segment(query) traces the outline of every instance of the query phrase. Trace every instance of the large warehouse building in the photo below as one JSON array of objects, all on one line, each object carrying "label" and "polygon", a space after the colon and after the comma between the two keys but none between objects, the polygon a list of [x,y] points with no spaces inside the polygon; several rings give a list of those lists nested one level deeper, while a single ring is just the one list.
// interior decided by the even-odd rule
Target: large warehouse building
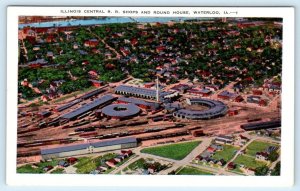
[{"label": "large warehouse building", "polygon": [[155,110],[159,109],[160,105],[158,103],[145,101],[144,100],[133,98],[122,97],[118,98],[117,102],[120,103],[130,103],[134,104],[143,109],[147,109],[155,111]]},{"label": "large warehouse building", "polygon": [[118,150],[130,148],[137,147],[137,139],[133,137],[128,137],[126,138],[121,138],[103,141],[79,144],[67,146],[53,148],[47,149],[41,149],[41,154],[43,159],[46,160],[54,158],[61,158],[79,155],[88,154],[107,151]]},{"label": "large warehouse building", "polygon": [[106,95],[99,98],[97,99],[92,102],[86,104],[81,107],[70,112],[62,116],[61,117],[62,120],[73,120],[77,118],[79,116],[87,112],[97,108],[101,106],[103,106],[107,104],[112,102],[117,99],[117,98],[111,95]]},{"label": "large warehouse building", "polygon": [[157,98],[157,93],[159,96],[159,100],[161,100],[168,97],[168,98],[174,94],[171,92],[161,91],[157,92],[157,90],[152,89],[135,87],[131,86],[123,85],[121,85],[115,88],[115,93],[117,94],[128,95],[136,97],[140,97],[140,98],[156,100]]},{"label": "large warehouse building", "polygon": [[208,109],[202,110],[198,110],[180,109],[178,110],[173,113],[173,116],[176,117],[184,119],[190,119],[194,120],[205,119],[209,119],[218,117],[223,116],[226,114],[228,109],[226,105],[223,103],[219,101],[204,99],[196,98],[192,98],[194,99],[187,99],[187,103],[190,105],[196,105],[194,104],[202,105],[208,107]]}]

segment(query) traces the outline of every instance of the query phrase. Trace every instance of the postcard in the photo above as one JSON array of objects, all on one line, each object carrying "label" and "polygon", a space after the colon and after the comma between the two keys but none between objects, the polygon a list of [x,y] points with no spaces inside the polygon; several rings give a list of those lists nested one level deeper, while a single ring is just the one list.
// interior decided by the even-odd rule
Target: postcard
[{"label": "postcard", "polygon": [[11,6],[8,9],[7,27],[7,184],[12,185],[139,186],[288,186],[293,185],[294,158],[294,9],[290,7],[34,7]]}]

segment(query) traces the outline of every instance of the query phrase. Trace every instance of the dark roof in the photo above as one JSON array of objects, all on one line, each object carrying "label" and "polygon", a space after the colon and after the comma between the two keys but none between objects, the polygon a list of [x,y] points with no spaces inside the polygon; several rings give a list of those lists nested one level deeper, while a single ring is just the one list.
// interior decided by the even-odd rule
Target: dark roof
[{"label": "dark roof", "polygon": [[79,98],[83,99],[87,99],[104,91],[103,89],[97,89],[91,92],[87,93]]},{"label": "dark roof", "polygon": [[[106,116],[117,117],[128,117],[136,115],[140,112],[140,108],[135,105],[135,104],[130,103],[128,104],[114,104],[107,106],[102,109],[102,113],[106,115]],[[118,109],[119,107],[119,111]]]},{"label": "dark roof", "polygon": [[232,99],[236,98],[238,95],[238,94],[233,93],[226,91],[224,91],[222,92],[218,95],[228,97]]},{"label": "dark roof", "polygon": [[131,143],[137,143],[137,139],[134,137],[127,137],[125,138],[121,138],[104,141],[102,141],[91,143],[90,142],[91,146],[96,147],[102,147],[114,145],[124,144]]},{"label": "dark roof", "polygon": [[[147,88],[142,88],[130,86],[125,85],[121,85],[115,88],[115,92],[119,91],[120,92],[126,92],[132,94],[136,94],[140,95],[149,96],[153,98],[156,97],[156,90]],[[167,95],[171,94],[171,92],[159,91],[159,96],[162,97],[166,96]]]},{"label": "dark roof", "polygon": [[27,63],[30,64],[46,64],[49,62],[44,59],[37,59],[37,60],[29,62]]},{"label": "dark roof", "polygon": [[274,121],[261,122],[257,122],[245,124],[241,125],[241,128],[245,130],[256,130],[263,129],[274,128],[281,127],[281,120],[272,120]]},{"label": "dark roof", "polygon": [[190,103],[193,104],[198,104],[207,106],[210,109],[202,110],[196,110],[180,109],[174,113],[176,114],[174,115],[181,116],[185,116],[186,118],[193,119],[206,119],[222,115],[225,115],[227,111],[227,106],[223,103],[219,101],[204,99],[192,98],[194,99],[189,99]]},{"label": "dark roof", "polygon": [[74,100],[62,106],[57,107],[55,110],[58,110],[56,111],[60,112],[64,110],[73,106],[81,101],[82,100],[77,99],[75,100]]},{"label": "dark roof", "polygon": [[102,147],[116,145],[120,144],[133,143],[137,143],[137,142],[136,138],[132,137],[129,137],[125,138],[121,138],[109,140],[96,142],[90,143],[86,143],[74,145],[68,146],[59,147],[47,149],[41,149],[41,154],[44,155],[57,153],[66,152],[77,150],[80,150],[88,148],[89,146],[98,147]]},{"label": "dark roof", "polygon": [[112,101],[116,98],[111,95],[106,95],[99,98],[94,101],[89,103],[88,103],[79,108],[72,111],[62,116],[61,117],[61,118],[68,119],[73,119],[83,114],[100,106],[101,105],[105,104]]},{"label": "dark roof", "polygon": [[42,155],[51,154],[57,153],[66,152],[72,151],[85,149],[91,145],[88,143],[84,143],[86,144],[79,144],[67,146],[61,147],[52,148],[48,149],[41,149],[41,153]]},{"label": "dark roof", "polygon": [[232,140],[234,138],[232,136],[220,135],[216,138],[223,139]]},{"label": "dark roof", "polygon": [[38,113],[39,115],[43,116],[51,114],[51,111],[49,111],[45,110],[47,111],[42,111]]},{"label": "dark roof", "polygon": [[159,106],[159,104],[157,103],[149,102],[139,99],[133,98],[121,97],[117,99],[119,100],[118,101],[126,102],[128,103],[132,103],[138,105],[142,105],[150,107],[153,109],[157,109]]}]

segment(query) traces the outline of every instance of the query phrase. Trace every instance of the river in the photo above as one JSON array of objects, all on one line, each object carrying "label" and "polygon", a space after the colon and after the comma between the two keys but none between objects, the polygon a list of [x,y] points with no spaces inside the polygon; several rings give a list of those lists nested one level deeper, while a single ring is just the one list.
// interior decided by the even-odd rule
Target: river
[{"label": "river", "polygon": [[166,23],[170,21],[176,21],[176,22],[193,19],[202,20],[213,20],[216,18],[201,18],[173,17],[110,17],[108,18],[90,19],[86,20],[82,19],[70,20],[54,21],[37,23],[19,24],[19,29],[21,29],[28,26],[31,27],[45,27],[66,26],[76,26],[83,25],[81,26],[90,25],[104,24],[117,23],[128,23],[132,22],[147,23],[153,23],[155,22]]}]

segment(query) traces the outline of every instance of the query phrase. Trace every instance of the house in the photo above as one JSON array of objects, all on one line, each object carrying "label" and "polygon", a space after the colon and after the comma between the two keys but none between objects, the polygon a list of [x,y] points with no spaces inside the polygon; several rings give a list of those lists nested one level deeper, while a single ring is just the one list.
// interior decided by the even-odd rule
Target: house
[{"label": "house", "polygon": [[109,167],[113,167],[111,168],[115,167],[118,162],[114,159],[111,159],[105,162],[105,165],[106,163]]},{"label": "house", "polygon": [[52,168],[53,170],[53,166],[50,165],[45,167],[44,166],[43,171],[45,171],[46,172],[51,170]]},{"label": "house", "polygon": [[42,95],[41,98],[42,101],[45,102],[49,101],[51,99],[46,95]]},{"label": "house", "polygon": [[202,89],[198,90],[200,89],[194,89],[195,88],[186,91],[190,94],[197,95],[199,95],[203,97],[207,97],[212,93],[211,90],[207,89]]},{"label": "house", "polygon": [[227,166],[228,169],[231,170],[232,170],[236,168],[236,164],[232,162],[230,162]]},{"label": "house", "polygon": [[128,151],[122,150],[121,151],[121,152],[126,158],[132,155],[133,154],[132,150],[126,150]]},{"label": "house", "polygon": [[268,158],[269,154],[266,152],[257,152],[256,155],[256,159],[259,160],[268,160]]},{"label": "house", "polygon": [[100,87],[104,85],[104,82],[103,81],[95,80],[90,79],[89,81],[93,84],[94,87]]},{"label": "house", "polygon": [[215,85],[205,85],[204,88],[207,89],[212,90],[210,91],[215,91],[219,90],[219,86]]},{"label": "house", "polygon": [[119,155],[113,159],[118,162],[118,163],[124,160],[125,158],[125,156],[123,155]]},{"label": "house", "polygon": [[236,109],[230,109],[229,111],[228,109],[228,114],[229,116],[233,116],[238,114],[238,110]]},{"label": "house", "polygon": [[227,162],[223,159],[221,159],[216,163],[220,166],[224,166],[226,163]]},{"label": "house", "polygon": [[93,70],[90,70],[88,73],[89,77],[92,78],[97,78],[98,76],[98,75],[97,71]]},{"label": "house", "polygon": [[223,146],[221,145],[213,144],[211,145],[210,146],[210,147],[216,149],[214,150],[219,151],[223,150]]},{"label": "house", "polygon": [[203,156],[201,162],[207,163],[210,162],[210,158],[209,157],[205,157],[205,159]]},{"label": "house", "polygon": [[53,58],[54,54],[52,51],[48,51],[46,56],[49,58]]},{"label": "house", "polygon": [[201,154],[199,155],[204,159],[210,158],[213,154],[213,153],[206,151],[205,151]]},{"label": "house", "polygon": [[262,95],[264,93],[260,90],[252,90],[252,94],[255,95]]},{"label": "house", "polygon": [[243,101],[243,100],[242,96],[239,95],[235,93],[233,93],[226,91],[221,92],[219,95],[218,93],[218,98],[225,100],[236,101],[234,102],[239,102]]},{"label": "house", "polygon": [[217,164],[219,161],[216,159],[210,158],[209,164]]},{"label": "house", "polygon": [[96,47],[99,43],[100,42],[96,39],[90,39],[84,42],[84,44],[85,47],[92,47],[92,48]]},{"label": "house", "polygon": [[111,167],[105,164],[100,165],[102,166],[97,167],[97,170],[101,171],[105,171],[111,168]]},{"label": "house", "polygon": [[200,156],[202,155],[199,155],[195,157],[195,161],[196,160],[200,161],[204,158]]},{"label": "house", "polygon": [[69,157],[71,158],[67,158],[67,162],[71,165],[72,165],[77,162],[78,159],[74,157]]},{"label": "house", "polygon": [[215,138],[215,142],[221,144],[232,144],[234,140],[235,139],[231,136],[221,135]]},{"label": "house", "polygon": [[62,160],[58,162],[58,165],[62,167],[66,167],[69,166],[69,163],[63,160]]},{"label": "house", "polygon": [[174,86],[170,89],[176,91],[183,93],[187,91],[190,87],[189,85],[185,84],[179,84]]},{"label": "house", "polygon": [[149,166],[147,170],[149,174],[154,174],[157,170],[154,165],[150,165],[152,166]]},{"label": "house", "polygon": [[216,149],[211,147],[208,147],[206,151],[210,153],[215,153]]}]

